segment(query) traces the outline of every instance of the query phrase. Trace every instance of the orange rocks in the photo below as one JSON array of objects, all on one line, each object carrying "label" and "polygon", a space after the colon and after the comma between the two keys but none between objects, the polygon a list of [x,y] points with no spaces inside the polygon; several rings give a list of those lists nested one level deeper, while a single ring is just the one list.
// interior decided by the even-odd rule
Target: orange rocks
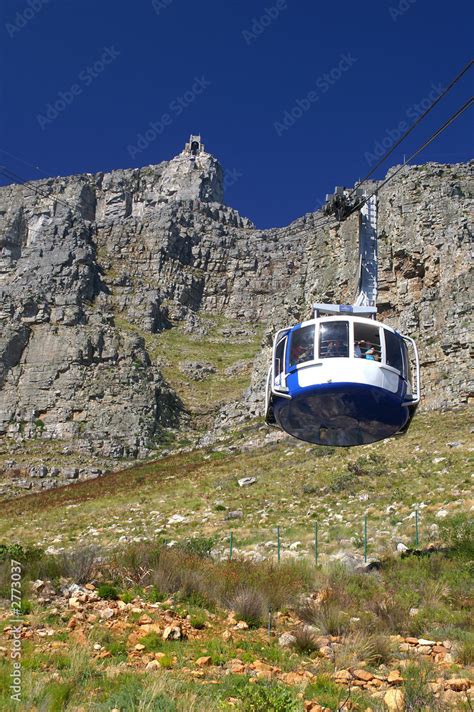
[{"label": "orange rocks", "polygon": [[387,677],[387,682],[390,684],[399,684],[403,682],[403,679],[399,670],[394,670],[389,673]]},{"label": "orange rocks", "polygon": [[372,681],[374,677],[373,674],[365,670],[361,669],[358,669],[353,671],[353,675],[356,680],[361,680],[359,681],[367,682]]},{"label": "orange rocks", "polygon": [[211,666],[212,662],[211,656],[201,656],[195,661],[198,666],[202,667],[207,666]]},{"label": "orange rocks", "polygon": [[402,691],[398,689],[388,689],[383,698],[384,703],[389,711],[390,712],[399,712],[404,709],[404,695]]}]

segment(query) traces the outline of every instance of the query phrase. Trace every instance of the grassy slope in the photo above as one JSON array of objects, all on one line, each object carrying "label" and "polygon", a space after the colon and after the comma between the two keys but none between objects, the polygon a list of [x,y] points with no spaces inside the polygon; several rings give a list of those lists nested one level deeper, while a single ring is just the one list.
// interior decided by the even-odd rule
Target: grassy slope
[{"label": "grassy slope", "polygon": [[[161,534],[171,539],[214,535],[224,552],[230,527],[234,530],[236,550],[257,548],[267,556],[275,555],[275,526],[281,525],[283,549],[297,541],[302,542],[300,549],[311,552],[315,521],[319,527],[321,555],[343,548],[362,550],[363,513],[368,513],[369,553],[380,553],[387,548],[393,550],[397,541],[412,542],[414,535],[414,508],[419,506],[421,539],[426,543],[439,510],[469,510],[472,505],[472,479],[468,468],[470,429],[467,411],[419,414],[407,436],[366,447],[329,451],[288,439],[274,442],[265,426],[255,425],[233,434],[216,449],[200,450],[174,455],[71,487],[29,496],[2,504],[0,541],[68,548],[76,542],[115,543],[122,537],[149,538]],[[257,484],[241,489],[236,480],[245,476],[257,476]],[[226,511],[243,510],[242,520],[225,521]],[[177,522],[168,522],[176,513],[185,520]],[[453,441],[462,443],[460,447],[448,446]]]},{"label": "grassy slope", "polygon": [[[335,668],[364,666],[382,676],[394,668],[404,670],[404,692],[416,701],[410,709],[470,709],[462,694],[448,705],[434,698],[422,676],[434,683],[472,674],[472,638],[468,634],[469,574],[466,562],[437,555],[429,558],[388,559],[380,575],[333,575],[311,566],[310,581],[296,572],[287,577],[282,563],[278,569],[278,583],[270,584],[269,571],[233,562],[242,577],[273,596],[282,593],[284,604],[274,606],[277,635],[300,625],[291,608],[305,587],[329,595],[333,611],[324,624],[334,626],[343,616],[345,630],[334,662],[316,653],[280,649],[275,638],[269,641],[264,627],[236,632],[220,603],[216,609],[191,592],[185,596],[179,583],[168,601],[160,605],[148,603],[143,589],[126,590],[128,597],[137,596],[120,619],[109,622],[81,617],[73,631],[69,623],[75,610],[37,602],[25,580],[25,593],[33,602],[27,619],[31,628],[23,642],[24,700],[29,709],[69,710],[222,710],[303,710],[303,700],[312,699],[336,711],[347,697],[347,690],[331,679]],[[361,551],[362,513],[369,512],[369,553],[382,553],[400,540],[410,543],[414,535],[413,507],[420,506],[421,543],[437,536],[430,530],[442,508],[452,514],[472,508],[471,474],[468,469],[470,426],[466,412],[420,414],[406,437],[363,448],[328,451],[287,439],[274,441],[273,432],[256,423],[230,435],[217,447],[173,455],[87,482],[1,504],[0,542],[82,549],[79,543],[116,544],[123,538],[154,537],[158,532],[172,540],[214,534],[224,554],[230,523],[223,520],[227,510],[242,508],[244,517],[232,522],[238,552],[258,548],[267,558],[275,557],[275,525],[281,525],[284,546],[299,539],[303,551],[311,552],[314,521],[319,523],[321,557],[342,548]],[[170,643],[151,633],[141,654],[135,650],[138,621],[144,611],[163,628],[167,616],[186,623],[186,613],[205,622],[205,629],[190,631],[188,641]],[[411,653],[401,653],[400,639],[387,638],[390,633],[453,641],[453,662],[434,665],[416,655],[410,683]],[[0,706],[9,709],[9,639],[0,635]],[[383,650],[390,646],[386,666],[368,662],[367,636],[371,639],[373,625],[384,634]],[[386,709],[370,690],[351,690],[353,710]],[[271,686],[249,684],[259,660],[281,671],[272,673]],[[198,577],[201,564],[178,559],[169,571],[179,572],[188,583]],[[209,597],[224,582],[231,565],[223,563],[206,579]],[[309,681],[290,682],[284,675],[307,670],[314,676]],[[163,666],[150,673],[145,667],[155,654],[165,654]],[[247,488],[238,488],[237,478],[252,475],[258,482]],[[241,674],[232,674],[230,660],[238,658],[245,668]],[[211,657],[210,667],[201,668],[196,661],[203,654]],[[185,517],[183,522],[167,523],[174,513]],[[8,624],[9,614],[0,615],[0,630]],[[128,562],[127,546],[120,545]],[[212,565],[203,561],[204,572]],[[230,627],[232,637],[223,639]],[[419,612],[412,618],[411,607]]]}]

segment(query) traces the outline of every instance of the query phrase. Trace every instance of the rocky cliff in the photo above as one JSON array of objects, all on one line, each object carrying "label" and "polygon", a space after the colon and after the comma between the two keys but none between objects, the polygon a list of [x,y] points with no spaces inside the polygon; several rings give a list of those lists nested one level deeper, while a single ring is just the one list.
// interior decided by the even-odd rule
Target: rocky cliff
[{"label": "rocky cliff", "polygon": [[[282,229],[261,230],[224,203],[222,168],[212,155],[189,145],[173,160],[145,168],[43,180],[27,185],[0,188],[0,437],[4,443],[54,443],[84,453],[111,458],[144,456],[155,448],[169,427],[199,432],[241,417],[261,414],[262,390],[272,332],[279,326],[309,315],[312,301],[352,301],[356,286],[358,217],[321,227],[321,213],[311,213]],[[421,351],[424,408],[455,406],[468,401],[470,278],[469,209],[472,205],[472,166],[428,164],[405,169],[379,193],[380,318],[414,336]],[[252,383],[244,401],[242,393]]]}]

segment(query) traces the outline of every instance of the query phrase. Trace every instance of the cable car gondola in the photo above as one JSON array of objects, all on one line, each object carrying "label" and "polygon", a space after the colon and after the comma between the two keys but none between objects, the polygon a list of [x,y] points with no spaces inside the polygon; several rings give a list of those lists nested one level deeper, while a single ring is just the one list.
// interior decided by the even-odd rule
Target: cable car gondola
[{"label": "cable car gondola", "polygon": [[278,331],[274,339],[272,361],[267,378],[265,411],[267,423],[281,428],[294,437],[314,444],[343,447],[369,444],[407,431],[420,399],[420,378],[418,354],[415,342],[391,327],[376,321],[377,261],[376,238],[376,197],[372,196],[361,208],[359,244],[360,254],[359,294],[354,305],[315,304],[312,319]]},{"label": "cable car gondola", "polygon": [[[415,412],[419,399],[419,364],[416,346],[414,340],[367,317],[367,310],[363,308],[315,304],[315,318],[279,331],[274,338],[273,358],[267,381],[266,418],[269,424],[277,425],[294,437],[316,444],[334,446],[350,446],[368,444],[406,431]],[[412,357],[416,365],[414,379],[411,367]]]}]

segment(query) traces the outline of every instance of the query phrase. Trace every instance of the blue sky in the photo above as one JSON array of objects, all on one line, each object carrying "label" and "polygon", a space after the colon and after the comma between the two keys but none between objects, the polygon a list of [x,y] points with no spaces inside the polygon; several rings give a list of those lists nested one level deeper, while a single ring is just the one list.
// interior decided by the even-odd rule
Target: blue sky
[{"label": "blue sky", "polygon": [[[336,184],[351,185],[368,172],[382,146],[394,141],[403,124],[409,125],[470,58],[473,13],[471,1],[453,0],[448,4],[422,0],[368,0],[358,3],[341,0],[336,4],[302,0],[210,0],[197,3],[186,0],[28,0],[3,0],[0,20],[2,73],[1,83],[0,148],[53,176],[142,166],[168,159],[180,151],[191,132],[201,132],[207,149],[219,158],[227,173],[226,201],[261,227],[280,226],[319,206]],[[472,94],[474,73],[472,69],[378,172],[379,177],[418,145]],[[473,157],[473,110],[464,115],[416,161],[461,162]],[[0,152],[0,163],[24,178],[39,178],[44,174]]]}]

